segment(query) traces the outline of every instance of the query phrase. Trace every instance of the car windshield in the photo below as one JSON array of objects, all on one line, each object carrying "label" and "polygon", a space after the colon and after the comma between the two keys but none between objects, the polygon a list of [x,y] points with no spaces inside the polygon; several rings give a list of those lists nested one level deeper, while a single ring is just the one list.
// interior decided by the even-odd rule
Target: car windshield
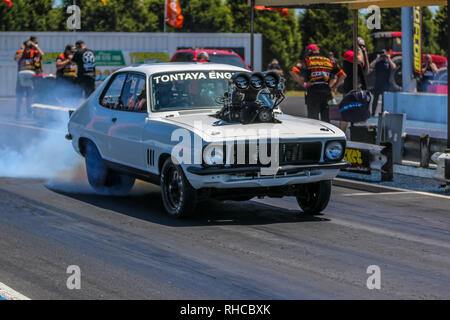
[{"label": "car windshield", "polygon": [[190,71],[159,73],[151,76],[152,90],[152,107],[154,111],[167,111],[185,109],[214,108],[218,108],[223,105],[218,101],[228,89],[228,79],[230,79],[235,71],[228,71],[222,70],[218,71],[210,70],[204,71]]},{"label": "car windshield", "polygon": [[214,63],[227,64],[239,67],[247,69],[245,65],[239,57],[235,55],[212,54],[211,54],[209,55],[210,61],[210,62]]}]

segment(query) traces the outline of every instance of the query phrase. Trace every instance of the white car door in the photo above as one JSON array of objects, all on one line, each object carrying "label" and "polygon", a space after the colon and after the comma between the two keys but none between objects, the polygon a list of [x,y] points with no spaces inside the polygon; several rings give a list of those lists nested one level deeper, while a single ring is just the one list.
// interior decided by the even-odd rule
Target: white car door
[{"label": "white car door", "polygon": [[110,135],[111,129],[117,116],[115,110],[118,104],[127,75],[126,73],[119,73],[111,78],[95,107],[90,123],[88,124],[86,128],[90,135],[94,137],[95,142],[103,157],[108,160],[113,160],[112,149],[112,140]]},{"label": "white car door", "polygon": [[109,130],[109,136],[111,140],[111,156],[113,161],[130,167],[142,169],[146,169],[146,162],[145,151],[142,142],[143,132],[148,114],[147,108],[146,91],[146,79],[145,75],[140,73],[131,72],[127,74],[117,106],[113,113],[112,124]]}]

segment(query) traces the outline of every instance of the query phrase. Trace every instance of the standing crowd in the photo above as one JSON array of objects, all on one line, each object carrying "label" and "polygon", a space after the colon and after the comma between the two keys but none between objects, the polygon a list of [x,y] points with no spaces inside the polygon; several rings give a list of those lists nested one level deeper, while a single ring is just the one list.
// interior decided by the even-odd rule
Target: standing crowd
[{"label": "standing crowd", "polygon": [[[73,98],[83,97],[87,98],[95,89],[96,64],[94,51],[88,49],[83,40],[78,40],[74,46],[70,44],[66,45],[64,52],[59,55],[56,60],[56,88],[59,96],[63,102]],[[16,119],[21,118],[21,109],[24,96],[26,99],[26,112],[29,117],[33,113],[31,108],[34,88],[34,80],[43,75],[43,70],[42,66],[44,53],[38,44],[37,37],[30,37],[30,39],[24,42],[19,50],[15,54],[14,59],[18,65],[18,73],[16,85]]]},{"label": "standing crowd", "polygon": [[[374,116],[383,111],[383,102],[380,110],[378,107],[379,96],[383,97],[383,93],[389,90],[391,73],[396,69],[396,65],[392,60],[389,54],[384,50],[378,54],[375,60],[370,63],[364,40],[358,36],[357,61],[357,66],[358,78],[356,91],[354,90],[353,77],[353,71],[354,53],[353,49],[349,50],[344,54],[342,68],[339,64],[333,52],[329,52],[327,56],[321,54],[319,46],[315,44],[308,45],[305,49],[304,59],[299,62],[291,69],[290,74],[295,81],[302,87],[306,89],[305,101],[307,108],[308,117],[311,118],[329,122],[330,104],[337,104],[335,98],[338,87],[342,86],[342,92],[344,97],[352,95],[354,99],[364,101],[368,106],[371,100],[371,111],[368,111],[367,116]],[[368,88],[366,78],[370,71],[373,68],[375,75],[375,84],[372,90],[373,100],[367,90]],[[345,131],[348,125],[347,121],[340,121],[340,128]],[[269,64],[268,69],[274,69]]]}]

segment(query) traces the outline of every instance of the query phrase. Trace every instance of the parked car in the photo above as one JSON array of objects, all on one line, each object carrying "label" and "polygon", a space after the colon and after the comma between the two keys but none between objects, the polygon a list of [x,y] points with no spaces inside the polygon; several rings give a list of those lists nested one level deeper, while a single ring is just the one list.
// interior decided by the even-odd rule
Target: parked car
[{"label": "parked car", "polygon": [[180,49],[175,52],[171,59],[171,62],[193,62],[197,61],[198,54],[202,52],[206,52],[209,56],[210,62],[214,63],[227,64],[243,68],[250,70],[250,68],[244,60],[235,52],[231,50],[217,49],[201,49],[196,48],[192,49]]},{"label": "parked car", "polygon": [[[193,212],[197,202],[211,198],[222,200],[248,200],[255,196],[264,197],[296,196],[299,204],[305,213],[317,214],[327,206],[331,191],[331,181],[346,164],[343,160],[346,142],[344,133],[333,125],[315,120],[285,115],[273,109],[269,87],[277,89],[276,75],[252,73],[245,69],[222,64],[186,63],[163,63],[128,67],[119,70],[112,75],[70,116],[67,139],[72,140],[73,148],[85,158],[88,180],[95,190],[112,194],[125,193],[131,190],[136,178],[160,185],[164,207],[168,214],[174,217],[181,217]],[[259,121],[229,120],[225,117],[238,118],[246,112],[255,112],[246,105],[261,108],[258,112]],[[260,158],[265,147],[269,147],[275,170],[271,171]],[[241,112],[226,113],[226,105],[235,106],[244,100]],[[255,93],[255,101],[246,100],[244,91],[257,86],[259,91],[251,91],[250,97]],[[239,86],[239,93],[229,90],[235,83]]]}]

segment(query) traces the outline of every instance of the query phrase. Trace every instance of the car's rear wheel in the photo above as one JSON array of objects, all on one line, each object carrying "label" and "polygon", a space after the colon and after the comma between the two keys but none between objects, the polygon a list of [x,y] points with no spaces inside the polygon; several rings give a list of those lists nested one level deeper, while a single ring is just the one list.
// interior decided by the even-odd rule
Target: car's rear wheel
[{"label": "car's rear wheel", "polygon": [[175,165],[170,157],[164,161],[161,172],[160,181],[163,205],[169,216],[177,218],[185,217],[193,213],[197,203],[197,192],[189,183],[186,178],[182,169],[179,165]]},{"label": "car's rear wheel", "polygon": [[121,195],[127,195],[132,188],[135,182],[135,178],[121,174],[109,168],[106,163],[102,158],[95,144],[89,141],[85,146],[85,157],[87,176],[90,185],[95,191],[102,194]]},{"label": "car's rear wheel", "polygon": [[301,185],[298,186],[298,193],[296,197],[299,205],[305,214],[312,215],[316,215],[321,213],[325,209],[328,204],[331,194],[331,179],[323,181]]}]

